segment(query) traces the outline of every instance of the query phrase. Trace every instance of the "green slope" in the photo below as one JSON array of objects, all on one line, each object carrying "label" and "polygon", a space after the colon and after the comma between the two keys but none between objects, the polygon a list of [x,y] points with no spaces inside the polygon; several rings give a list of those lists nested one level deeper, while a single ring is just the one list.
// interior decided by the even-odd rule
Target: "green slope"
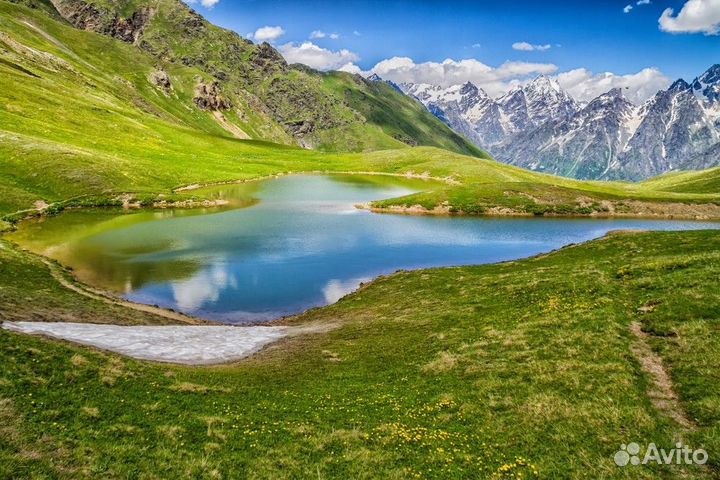
[{"label": "green slope", "polygon": [[[198,109],[194,103],[197,82],[213,82],[211,75],[195,66],[165,62],[160,65],[156,56],[134,45],[74,28],[63,21],[52,20],[41,8],[30,8],[0,1],[0,217],[33,207],[37,201],[52,203],[75,199],[88,205],[115,202],[116,195],[130,193],[142,196],[170,195],[173,189],[188,184],[238,180],[286,172],[329,171],[369,171],[399,174],[411,173],[453,178],[454,183],[446,188],[397,201],[397,205],[422,205],[428,208],[447,203],[450,209],[479,214],[497,206],[524,213],[592,213],[606,201],[629,199],[699,203],[718,202],[718,192],[706,193],[663,192],[644,184],[582,182],[535,173],[447,150],[452,149],[483,155],[478,149],[467,147],[443,125],[433,128],[429,113],[385,84],[370,83],[346,74],[324,74],[311,77],[317,86],[344,98],[345,108],[362,110],[361,116],[373,117],[373,123],[358,123],[314,134],[326,149],[337,149],[340,142],[352,150],[383,149],[364,153],[325,153],[272,143],[234,139],[231,124],[246,133],[279,141],[291,141],[289,134],[261,109],[215,112]],[[398,139],[418,138],[447,148],[409,147]],[[173,85],[168,91],[151,80],[161,67]],[[293,69],[291,75],[311,75]]]},{"label": "green slope", "polygon": [[703,171],[697,171],[675,172],[663,175],[643,182],[644,186],[655,190],[673,192],[696,193],[706,193],[710,194],[720,192],[720,168],[713,168]]},{"label": "green slope", "polygon": [[[263,112],[264,118],[239,125],[252,137],[285,142],[297,142],[317,148],[343,151],[398,147],[404,144],[393,139],[394,132],[386,132],[384,126],[374,120],[375,109],[360,111],[324,83],[323,75],[308,68],[288,65],[280,54],[267,43],[256,45],[233,32],[212,25],[179,0],[56,0],[54,4],[62,16],[79,28],[96,32],[132,44],[151,55],[161,65],[172,64],[190,66],[202,71],[216,81],[219,91],[233,106],[226,111],[238,111],[241,123],[244,117]],[[410,119],[402,119],[403,111],[391,112],[396,125],[420,122],[424,133],[418,136],[415,129],[402,128],[397,136],[404,143],[444,147],[465,153],[480,153],[470,143],[454,134],[431,115]],[[272,136],[253,128],[269,122],[284,132]],[[384,95],[389,103],[408,102],[401,93],[387,90]],[[229,118],[232,123],[239,119]]]},{"label": "green slope", "polygon": [[429,111],[416,101],[399,93],[387,83],[369,81],[359,76],[341,72],[333,72],[323,76],[325,85],[343,98],[348,105],[360,113],[371,123],[380,127],[384,133],[399,141],[411,145],[433,145],[451,151],[488,159],[487,154],[471,144],[433,116]]},{"label": "green slope", "polygon": [[[495,478],[594,479],[717,478],[720,416],[720,344],[717,340],[719,315],[720,235],[711,231],[617,235],[528,260],[492,265],[406,272],[382,278],[334,305],[288,320],[293,323],[333,323],[339,327],[327,333],[285,340],[240,363],[210,368],[177,367],[140,362],[60,342],[0,332],[0,478]],[[56,286],[41,262],[0,242],[0,315],[20,311],[26,317],[88,320],[98,309],[94,302]],[[612,454],[631,441],[669,449],[679,440],[712,453],[706,468],[644,466],[617,468]],[[642,342],[630,330],[633,321],[652,334],[644,341],[660,354],[680,400],[676,411],[665,411],[652,401],[654,386],[636,353]],[[682,411],[693,423],[693,430],[684,430],[670,415]],[[128,323],[147,322],[137,313],[125,313],[116,320]]]}]

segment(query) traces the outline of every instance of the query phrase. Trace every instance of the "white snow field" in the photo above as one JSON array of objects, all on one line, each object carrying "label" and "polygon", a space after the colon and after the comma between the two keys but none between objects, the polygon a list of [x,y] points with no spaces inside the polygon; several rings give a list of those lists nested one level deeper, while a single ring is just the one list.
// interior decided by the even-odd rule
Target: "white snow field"
[{"label": "white snow field", "polygon": [[233,326],[125,326],[55,322],[51,323],[33,322],[4,322],[1,327],[14,332],[51,337],[111,351],[137,359],[191,365],[206,365],[234,361],[250,355],[266,345],[289,335],[315,332],[322,329],[310,327],[264,326],[237,327]]}]

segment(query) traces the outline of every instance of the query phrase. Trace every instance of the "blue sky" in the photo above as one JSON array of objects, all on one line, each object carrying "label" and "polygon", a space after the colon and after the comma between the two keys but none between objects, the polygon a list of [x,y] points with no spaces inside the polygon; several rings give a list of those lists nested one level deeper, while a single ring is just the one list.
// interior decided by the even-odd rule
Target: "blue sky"
[{"label": "blue sky", "polygon": [[[681,77],[691,80],[714,63],[720,63],[720,36],[716,35],[720,17],[720,0],[548,1],[379,1],[338,1],[316,0],[297,2],[278,0],[220,0],[211,9],[195,4],[196,9],[214,23],[234,30],[244,36],[266,26],[282,28],[266,32],[272,43],[293,60],[305,61],[320,69],[337,68],[349,61],[367,73],[384,60],[407,56],[416,66],[430,61],[429,68],[445,60],[473,59],[495,70],[508,62],[516,68],[483,77],[472,64],[466,76],[495,93],[517,81],[542,73],[557,75],[582,69],[584,77],[611,84],[607,77],[597,78],[604,71],[620,78],[632,75],[652,66],[658,70],[633,80],[654,86]],[[413,65],[401,62],[403,75],[389,63],[380,73],[403,80],[412,79]],[[456,72],[455,76],[432,83],[453,83],[465,74]],[[695,19],[687,2],[705,10]],[[659,28],[659,20],[668,7],[675,11],[665,14],[664,31]],[[418,80],[435,79],[418,69]],[[310,38],[313,31],[322,31],[326,36],[317,34]]]}]

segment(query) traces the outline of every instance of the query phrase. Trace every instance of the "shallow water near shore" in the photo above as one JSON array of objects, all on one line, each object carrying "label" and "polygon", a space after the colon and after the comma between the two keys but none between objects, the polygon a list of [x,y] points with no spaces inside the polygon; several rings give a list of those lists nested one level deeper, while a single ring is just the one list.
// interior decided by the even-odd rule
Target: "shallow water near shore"
[{"label": "shallow water near shore", "polygon": [[621,229],[671,230],[720,228],[720,224],[711,222],[631,219],[504,218],[419,216],[375,214],[355,208],[355,204],[404,195],[433,187],[433,182],[380,176],[348,175],[307,175],[207,188],[197,192],[231,202],[229,207],[212,209],[147,211],[92,210],[74,211],[24,224],[10,239],[33,251],[54,258],[73,269],[82,281],[117,293],[130,300],[170,308],[192,315],[232,323],[249,323],[270,320],[334,302],[376,276],[404,269],[479,264],[522,258],[602,236],[609,231]]}]

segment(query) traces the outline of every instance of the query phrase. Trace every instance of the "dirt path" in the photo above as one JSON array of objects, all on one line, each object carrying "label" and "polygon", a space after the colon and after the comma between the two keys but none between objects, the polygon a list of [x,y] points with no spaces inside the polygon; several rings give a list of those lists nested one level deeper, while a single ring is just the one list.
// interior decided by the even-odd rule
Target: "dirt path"
[{"label": "dirt path", "polygon": [[654,407],[662,413],[676,422],[686,431],[693,431],[698,427],[688,418],[680,404],[671,379],[663,364],[662,358],[652,350],[647,340],[650,335],[643,331],[639,322],[632,322],[630,328],[635,338],[631,346],[631,351],[640,363],[644,372],[651,378],[652,384],[648,394]]},{"label": "dirt path", "polygon": [[42,257],[38,257],[48,268],[54,279],[59,282],[62,286],[87,297],[110,304],[132,309],[138,311],[152,314],[173,320],[180,324],[199,325],[213,324],[211,322],[191,317],[180,313],[157,307],[135,303],[120,299],[98,289],[74,283],[67,278],[61,268],[56,264]]}]

